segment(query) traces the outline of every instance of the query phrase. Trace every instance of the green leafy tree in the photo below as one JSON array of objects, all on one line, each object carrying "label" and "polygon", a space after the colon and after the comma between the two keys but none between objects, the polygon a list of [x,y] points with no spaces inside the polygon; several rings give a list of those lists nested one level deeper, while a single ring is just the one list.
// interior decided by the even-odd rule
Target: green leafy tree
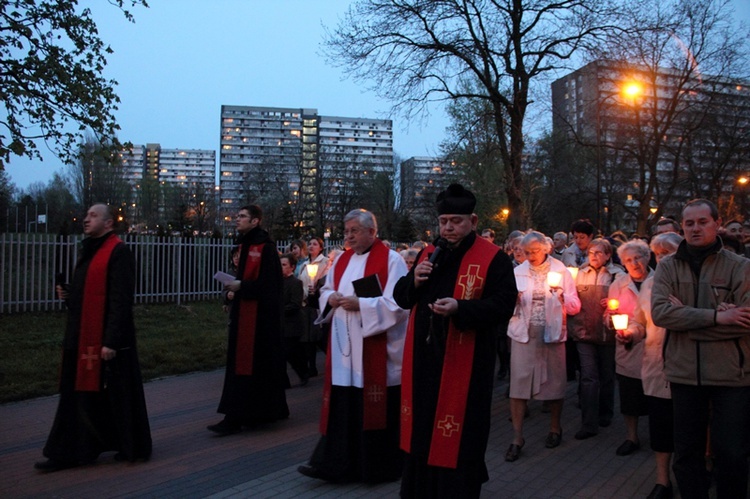
[{"label": "green leafy tree", "polygon": [[[0,0],[0,100],[4,109],[0,118],[0,171],[11,154],[41,159],[37,144],[43,142],[52,148],[63,161],[69,162],[78,142],[83,139],[83,131],[88,129],[105,142],[119,149],[115,134],[118,129],[114,115],[120,100],[115,92],[116,81],[104,78],[102,74],[112,49],[103,42],[88,8],[79,8],[77,0]],[[128,8],[138,5],[148,6],[145,0],[109,0],[109,3],[121,9],[126,19],[132,22],[133,18]]]}]

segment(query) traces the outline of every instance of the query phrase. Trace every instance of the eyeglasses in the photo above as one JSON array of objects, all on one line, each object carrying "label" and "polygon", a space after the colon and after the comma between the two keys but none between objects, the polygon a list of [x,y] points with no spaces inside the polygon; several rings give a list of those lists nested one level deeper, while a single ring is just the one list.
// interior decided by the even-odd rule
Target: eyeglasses
[{"label": "eyeglasses", "polygon": [[604,256],[607,254],[601,251],[589,251],[588,254],[590,256]]}]

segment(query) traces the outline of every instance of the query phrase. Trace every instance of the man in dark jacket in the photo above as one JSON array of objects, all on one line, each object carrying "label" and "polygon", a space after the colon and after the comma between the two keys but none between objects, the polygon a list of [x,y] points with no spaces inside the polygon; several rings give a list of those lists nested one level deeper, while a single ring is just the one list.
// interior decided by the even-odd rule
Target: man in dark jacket
[{"label": "man in dark jacket", "polygon": [[132,309],[134,294],[134,262],[132,254],[121,240],[113,233],[114,215],[106,205],[96,203],[88,211],[84,221],[84,232],[88,237],[82,241],[82,255],[77,264],[71,285],[56,285],[58,297],[65,300],[69,310],[63,348],[59,402],[54,422],[43,453],[48,460],[34,464],[39,471],[54,471],[92,462],[104,451],[117,451],[116,459],[131,461],[150,458],[152,443],[137,353]]},{"label": "man in dark jacket", "polygon": [[406,453],[401,489],[401,497],[479,497],[482,483],[489,479],[484,458],[490,429],[490,413],[494,379],[496,326],[509,320],[518,297],[512,265],[507,255],[475,233],[477,217],[473,212],[476,201],[472,193],[454,183],[438,196],[437,206],[440,237],[435,244],[423,250],[409,273],[397,282],[393,297],[400,307],[411,310],[404,350],[402,378],[401,447]]},{"label": "man in dark jacket", "polygon": [[261,228],[262,210],[256,205],[241,207],[236,218],[237,230],[239,234],[240,258],[236,279],[225,287],[234,293],[230,311],[227,363],[222,397],[217,411],[226,416],[221,422],[208,426],[209,430],[223,436],[240,432],[243,426],[252,427],[265,423],[288,418],[289,412],[285,396],[286,371],[282,340],[283,287],[281,267],[276,247],[266,231]]}]

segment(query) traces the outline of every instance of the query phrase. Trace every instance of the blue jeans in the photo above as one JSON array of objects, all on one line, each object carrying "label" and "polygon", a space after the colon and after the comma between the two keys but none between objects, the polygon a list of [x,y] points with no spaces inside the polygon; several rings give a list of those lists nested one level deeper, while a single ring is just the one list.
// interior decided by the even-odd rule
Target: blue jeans
[{"label": "blue jeans", "polygon": [[674,414],[674,438],[675,456],[673,468],[682,499],[707,498],[711,480],[705,462],[707,432],[710,424],[711,450],[715,457],[715,473],[718,498],[743,498],[747,496],[748,476],[748,458],[750,454],[750,387],[695,386],[671,383]]},{"label": "blue jeans", "polygon": [[614,412],[615,366],[615,344],[598,344],[578,342],[577,347],[579,355],[581,372],[580,391],[580,401],[582,413],[582,429],[589,432],[598,433],[599,423],[604,422],[608,423],[612,420]]}]

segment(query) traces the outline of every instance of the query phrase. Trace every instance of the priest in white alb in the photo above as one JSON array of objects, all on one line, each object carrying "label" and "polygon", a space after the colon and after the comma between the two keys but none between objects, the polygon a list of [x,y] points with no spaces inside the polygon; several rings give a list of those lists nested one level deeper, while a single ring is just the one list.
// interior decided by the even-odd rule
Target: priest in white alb
[{"label": "priest in white alb", "polygon": [[337,258],[321,291],[321,321],[331,320],[331,328],[326,361],[326,375],[320,426],[321,437],[308,464],[297,469],[304,475],[332,482],[359,481],[373,483],[396,480],[401,476],[403,462],[399,444],[399,412],[402,356],[409,311],[401,309],[393,300],[393,286],[408,270],[400,254],[388,249],[377,237],[377,223],[373,214],[365,210],[353,210],[344,217],[344,237],[349,249]]}]

